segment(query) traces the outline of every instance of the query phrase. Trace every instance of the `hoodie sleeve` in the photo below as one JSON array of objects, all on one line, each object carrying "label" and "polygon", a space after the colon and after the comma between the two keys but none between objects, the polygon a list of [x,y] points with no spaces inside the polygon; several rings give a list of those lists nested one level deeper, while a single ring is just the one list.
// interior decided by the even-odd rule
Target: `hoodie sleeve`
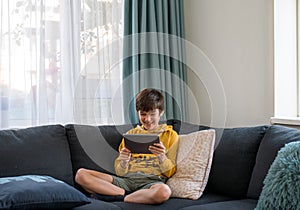
[{"label": "hoodie sleeve", "polygon": [[176,172],[176,160],[178,145],[178,135],[175,131],[171,131],[170,130],[169,135],[165,135],[161,137],[169,139],[166,141],[162,141],[165,146],[167,150],[166,155],[167,156],[166,160],[162,163],[160,164],[160,168],[162,172],[163,175],[169,178]]},{"label": "hoodie sleeve", "polygon": [[[128,167],[124,168],[121,166],[120,162],[121,162],[119,157],[117,158],[116,158],[114,166],[116,174],[119,176],[125,176],[123,175],[127,174],[128,170]],[[119,153],[121,150],[124,146],[124,138],[119,146]]]}]

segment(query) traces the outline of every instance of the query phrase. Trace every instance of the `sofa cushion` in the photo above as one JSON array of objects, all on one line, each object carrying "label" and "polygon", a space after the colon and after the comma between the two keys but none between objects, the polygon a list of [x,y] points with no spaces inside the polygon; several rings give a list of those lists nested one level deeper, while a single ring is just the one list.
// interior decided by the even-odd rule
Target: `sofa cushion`
[{"label": "sofa cushion", "polygon": [[[216,149],[214,153],[213,161],[207,188],[214,193],[219,193],[237,198],[242,198],[246,197],[247,191],[255,161],[259,145],[266,131],[267,127],[265,126],[259,126],[255,127],[229,128],[223,130],[223,132],[219,143],[216,137]],[[217,130],[217,132],[221,132],[221,130]]]},{"label": "sofa cushion", "polygon": [[244,199],[242,200],[236,200],[220,202],[204,204],[205,205],[197,205],[183,208],[180,210],[253,210],[255,207],[257,203],[257,200],[253,199]]},{"label": "sofa cushion", "polygon": [[193,124],[174,119],[170,119],[162,123],[167,123],[168,125],[172,125],[174,130],[179,134],[187,134],[198,131],[203,130],[209,129],[209,127],[200,125]]},{"label": "sofa cushion", "polygon": [[53,178],[49,176],[28,175],[24,176],[18,176],[12,177],[0,178],[0,210],[13,209],[17,210],[26,209],[66,209],[86,204],[90,202],[88,198],[80,192],[71,186],[59,180]]},{"label": "sofa cushion", "polygon": [[73,185],[73,177],[71,160],[69,147],[64,127],[60,125],[51,125],[47,126],[42,126],[20,129],[0,130],[0,177],[16,176],[21,175],[29,174],[44,175],[48,175],[66,182],[71,185]]},{"label": "sofa cushion", "polygon": [[264,186],[261,194],[259,198],[258,204],[256,210],[281,209],[299,209],[300,205],[300,178],[299,174],[300,170],[300,141],[292,142],[287,144],[279,151],[277,156],[271,166],[264,181]]},{"label": "sofa cushion", "polygon": [[115,126],[111,125],[104,126],[77,125],[79,124],[70,124],[65,126],[67,134],[71,152],[71,156],[74,175],[80,167],[86,168],[95,170],[106,173],[113,174],[115,173],[114,168],[114,162],[118,155],[119,155],[118,150],[119,145],[122,139],[122,134],[129,130],[131,128],[130,125]]},{"label": "sofa cushion", "polygon": [[72,208],[72,210],[121,210],[121,208],[110,202],[107,202],[96,199],[90,198],[91,203],[77,207]]},{"label": "sofa cushion", "polygon": [[287,143],[300,140],[300,130],[277,125],[272,125],[267,131],[260,145],[257,156],[256,160],[256,164],[253,170],[252,177],[249,185],[248,196],[250,198],[258,199],[263,187],[263,181],[280,148],[281,148]]},{"label": "sofa cushion", "polygon": [[179,135],[179,143],[176,162],[177,166],[177,171],[167,182],[172,192],[172,197],[188,198],[194,200],[199,198],[202,194],[206,186],[211,166],[214,148],[215,136],[215,131],[211,129],[209,130],[199,131],[184,135]]},{"label": "sofa cushion", "polygon": [[146,210],[178,210],[188,206],[200,205],[208,203],[218,202],[231,200],[231,198],[217,194],[211,193],[204,193],[200,199],[195,200],[178,198],[171,198],[163,203],[158,205],[141,204],[122,202],[114,202],[112,203],[120,207],[124,210],[141,210],[139,209]]}]

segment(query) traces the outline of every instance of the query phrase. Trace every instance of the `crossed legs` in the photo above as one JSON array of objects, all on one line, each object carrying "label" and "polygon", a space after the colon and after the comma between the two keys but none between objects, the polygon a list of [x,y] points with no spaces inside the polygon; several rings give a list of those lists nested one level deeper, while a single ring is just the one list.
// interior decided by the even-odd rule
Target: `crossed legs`
[{"label": "crossed legs", "polygon": [[[110,195],[114,196],[121,195],[125,195],[125,190],[113,184],[112,185],[113,179],[111,175],[92,170],[84,169],[83,168],[78,170],[75,177],[75,181],[83,187],[87,191],[90,193],[96,193],[106,195]],[[165,184],[154,184],[148,189],[144,189],[138,190],[130,194],[125,196],[124,202],[141,203],[146,204],[158,204],[163,202],[169,199],[171,192],[170,188]]]}]

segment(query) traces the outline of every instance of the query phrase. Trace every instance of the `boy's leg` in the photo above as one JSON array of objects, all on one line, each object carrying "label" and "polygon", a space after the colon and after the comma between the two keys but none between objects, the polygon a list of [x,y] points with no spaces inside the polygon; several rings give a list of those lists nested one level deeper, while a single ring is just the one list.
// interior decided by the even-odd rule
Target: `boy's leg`
[{"label": "boy's leg", "polygon": [[158,204],[168,200],[171,195],[171,191],[167,184],[159,183],[153,185],[148,189],[142,189],[134,192],[126,196],[125,197],[124,202],[140,203],[145,204]]},{"label": "boy's leg", "polygon": [[112,184],[113,180],[113,178],[111,175],[92,170],[84,169],[82,168],[77,171],[75,178],[75,181],[80,185],[87,191],[91,193],[95,193],[107,195],[123,195],[125,194],[125,190],[119,187]]}]

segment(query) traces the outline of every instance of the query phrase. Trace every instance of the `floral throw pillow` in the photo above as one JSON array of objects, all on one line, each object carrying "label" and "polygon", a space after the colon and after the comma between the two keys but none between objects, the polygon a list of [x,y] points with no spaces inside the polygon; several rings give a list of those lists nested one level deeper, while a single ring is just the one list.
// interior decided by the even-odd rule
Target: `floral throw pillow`
[{"label": "floral throw pillow", "polygon": [[206,186],[210,171],[211,167],[214,149],[215,139],[215,130],[210,129],[191,133],[186,135],[179,135],[179,143],[177,155],[177,170],[175,174],[167,181],[167,185],[171,188],[172,193],[172,197],[186,198],[195,200],[200,198]]}]

